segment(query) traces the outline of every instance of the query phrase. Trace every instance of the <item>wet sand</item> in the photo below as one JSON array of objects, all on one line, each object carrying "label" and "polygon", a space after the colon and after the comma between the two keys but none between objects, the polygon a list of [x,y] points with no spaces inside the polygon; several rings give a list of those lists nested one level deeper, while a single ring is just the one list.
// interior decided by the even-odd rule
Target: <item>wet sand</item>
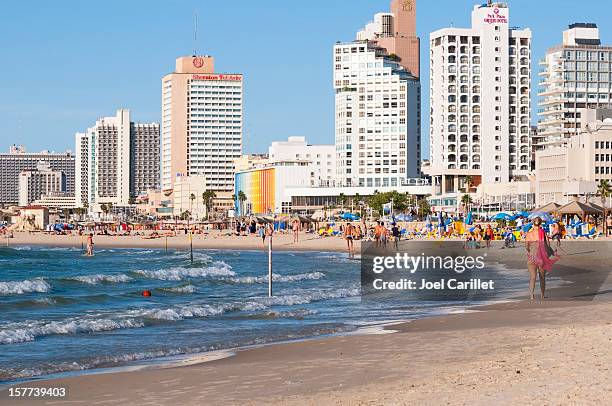
[{"label": "wet sand", "polygon": [[[334,336],[239,350],[232,356],[201,363],[199,354],[184,366],[156,367],[140,370],[87,375],[44,381],[35,381],[17,386],[68,387],[69,397],[66,401],[40,401],[8,399],[6,390],[0,392],[0,405],[42,404],[91,405],[268,405],[272,404],[289,405],[478,405],[605,404],[612,396],[612,283],[609,270],[612,265],[609,251],[586,252],[583,245],[568,245],[567,268],[556,271],[567,282],[550,292],[549,299],[543,303],[522,300],[479,307],[463,313],[404,322],[390,326],[376,334]],[[586,292],[577,284],[590,275],[590,280],[597,282],[595,292]],[[521,261],[518,250],[500,250],[499,255]],[[577,276],[571,272],[571,266],[579,266],[584,270]]]}]

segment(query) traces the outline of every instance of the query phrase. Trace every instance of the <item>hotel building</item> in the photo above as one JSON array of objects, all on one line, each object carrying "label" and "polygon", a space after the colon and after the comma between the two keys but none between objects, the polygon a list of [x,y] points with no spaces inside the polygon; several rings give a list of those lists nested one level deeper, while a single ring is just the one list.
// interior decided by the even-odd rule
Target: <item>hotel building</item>
[{"label": "hotel building", "polygon": [[38,153],[27,153],[23,146],[13,145],[10,149],[9,153],[0,153],[0,206],[18,205],[19,199],[19,180],[20,174],[24,171],[35,170],[41,162],[48,164],[53,171],[60,171],[65,175],[66,187],[66,193],[70,195],[75,194],[75,158],[73,154],[69,152],[63,153],[54,153],[46,151]]},{"label": "hotel building", "polygon": [[506,3],[490,1],[482,5],[473,6],[471,28],[444,28],[430,34],[430,76],[431,86],[430,99],[431,117],[430,130],[431,162],[429,169],[434,185],[434,197],[441,198],[450,206],[457,206],[458,193],[474,192],[472,188],[482,183],[491,184],[526,178],[530,170],[530,111],[531,33],[529,29],[520,30],[509,26],[509,9]]},{"label": "hotel building", "polygon": [[66,192],[66,175],[60,171],[53,170],[47,162],[40,162],[34,170],[26,170],[20,173],[19,178],[19,206],[23,207],[28,206],[34,201],[40,199],[43,195]]},{"label": "hotel building", "polygon": [[161,135],[162,189],[171,190],[177,177],[202,176],[206,178],[205,185],[207,190],[214,190],[219,197],[226,197],[231,205],[231,197],[234,187],[234,160],[241,157],[243,124],[243,76],[239,74],[224,74],[214,73],[214,58],[207,56],[190,56],[177,58],[175,71],[162,78],[162,116]]},{"label": "hotel building", "polygon": [[394,0],[391,4],[392,13],[377,14],[374,21],[357,34],[355,42],[335,44],[333,53],[335,106],[336,186],[384,187],[395,187],[407,184],[409,179],[420,177],[421,156],[420,129],[419,41],[416,35],[416,1],[402,1]]},{"label": "hotel building", "polygon": [[538,135],[545,138],[540,141],[539,147],[558,146],[568,142],[571,136],[580,134],[581,109],[593,109],[610,106],[612,94],[612,46],[602,46],[597,25],[590,23],[577,23],[569,26],[569,30],[563,31],[563,43],[548,50],[545,57],[539,61],[540,89]]},{"label": "hotel building", "polygon": [[116,116],[101,118],[85,132],[76,134],[76,188],[77,204],[90,206],[94,204],[111,203],[116,206],[127,206],[135,197],[149,189],[159,188],[159,125],[155,123],[141,124],[131,122],[129,110],[119,109]]}]

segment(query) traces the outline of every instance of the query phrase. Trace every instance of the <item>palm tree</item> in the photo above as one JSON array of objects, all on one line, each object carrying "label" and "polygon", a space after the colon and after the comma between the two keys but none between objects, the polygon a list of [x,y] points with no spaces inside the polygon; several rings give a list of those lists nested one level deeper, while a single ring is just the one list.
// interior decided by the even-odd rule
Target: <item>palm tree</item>
[{"label": "palm tree", "polygon": [[344,193],[340,193],[339,195],[339,199],[338,199],[341,204],[341,208],[344,212],[344,204],[346,203],[347,199],[346,195]]},{"label": "palm tree", "polygon": [[465,177],[465,184],[467,185],[467,189],[468,193],[470,192],[473,185],[473,177],[470,175],[469,175]]},{"label": "palm tree", "polygon": [[206,209],[207,217],[207,219],[210,219],[210,212],[213,206],[213,201],[216,197],[216,193],[212,190],[208,190],[202,193],[202,197],[203,203]]},{"label": "palm tree", "polygon": [[469,194],[464,194],[461,199],[461,202],[464,207],[465,213],[467,214],[469,207],[472,203],[472,200]]},{"label": "palm tree", "polygon": [[611,195],[612,197],[612,187],[607,179],[601,179],[598,185],[597,190],[597,195],[601,197],[602,204],[606,205],[605,204],[605,199],[610,197]]},{"label": "palm tree", "polygon": [[109,210],[109,208],[107,204],[106,203],[102,203],[100,206],[101,211],[103,212],[105,216],[106,216]]},{"label": "palm tree", "polygon": [[191,193],[189,199],[190,197],[190,211],[189,209],[190,214],[193,213],[193,202],[195,201],[196,197],[197,196],[193,193]]},{"label": "palm tree", "polygon": [[248,201],[247,200],[247,197],[245,193],[243,191],[239,191],[238,196],[237,196],[240,206],[240,214],[244,216],[247,213],[244,213],[244,202]]}]

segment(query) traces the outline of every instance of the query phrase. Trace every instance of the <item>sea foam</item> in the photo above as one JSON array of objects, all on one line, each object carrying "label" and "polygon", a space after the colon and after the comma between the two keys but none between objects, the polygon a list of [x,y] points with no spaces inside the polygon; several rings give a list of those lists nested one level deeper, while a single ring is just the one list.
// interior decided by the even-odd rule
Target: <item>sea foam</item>
[{"label": "sea foam", "polygon": [[7,282],[0,282],[0,295],[17,295],[31,293],[35,292],[38,293],[44,293],[48,292],[51,288],[50,284],[46,282],[43,278],[35,278],[30,280]]},{"label": "sea foam", "polygon": [[88,284],[94,284],[92,285],[103,283],[122,283],[129,282],[134,279],[124,274],[110,275],[98,274],[93,275],[76,276],[68,279]]}]

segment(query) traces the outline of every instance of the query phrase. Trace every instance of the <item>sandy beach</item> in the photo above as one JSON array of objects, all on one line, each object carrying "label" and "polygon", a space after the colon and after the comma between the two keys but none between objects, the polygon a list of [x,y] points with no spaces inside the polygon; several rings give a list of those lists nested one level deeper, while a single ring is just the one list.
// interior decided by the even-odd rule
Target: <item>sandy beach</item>
[{"label": "sandy beach", "polygon": [[[235,404],[258,405],[441,405],[525,405],[604,404],[612,395],[612,294],[606,251],[599,257],[592,253],[588,262],[584,264],[584,256],[568,256],[568,266],[580,264],[596,270],[598,284],[596,295],[574,290],[570,282],[551,291],[548,301],[541,303],[522,300],[479,307],[465,312],[404,322],[378,329],[374,333],[341,335],[235,350],[225,357],[207,362],[199,355],[181,365],[167,365],[127,371],[83,375],[50,380],[30,381],[17,387],[66,387],[70,396],[65,400],[29,400],[9,399],[6,389],[0,392],[0,405],[39,404],[101,405],[222,405]],[[201,248],[257,248],[258,239],[245,237],[194,238],[194,246]],[[75,246],[80,242],[79,237],[18,235],[11,243]],[[317,239],[295,244],[303,249],[332,251],[344,248],[342,239]],[[96,237],[97,246],[132,246],[139,237]],[[282,236],[277,246],[299,249],[291,246],[291,236]],[[161,240],[142,240],[143,247],[159,247]],[[516,257],[518,251],[499,250],[501,256]],[[186,236],[172,238],[177,247],[186,242]]]},{"label": "sandy beach", "polygon": [[[189,235],[179,234],[167,238],[147,239],[142,236],[110,236],[98,235],[94,236],[95,248],[153,248],[162,249],[189,250]],[[317,251],[340,252],[346,251],[346,242],[340,237],[326,237],[322,238],[312,234],[301,233],[299,243],[293,243],[293,235],[287,234],[275,234],[273,241],[274,250],[295,251]],[[227,235],[228,232],[211,231],[210,234],[194,234],[193,239],[193,249],[219,249],[242,250],[256,250],[267,249],[267,239],[264,247],[261,238],[253,236],[243,236]],[[16,232],[13,238],[8,241],[8,245],[30,245],[35,246],[40,245],[52,247],[80,247],[85,238],[77,235],[56,235],[39,232],[34,233]],[[355,252],[359,251],[360,243],[355,241]],[[6,245],[6,239],[1,239],[2,245]]]},{"label": "sandy beach", "polygon": [[232,357],[191,366],[83,376],[24,384],[19,386],[69,387],[69,399],[65,402],[32,402],[8,400],[4,390],[0,404],[143,405],[261,404],[308,405],[448,404],[452,405],[575,404],[603,404],[612,394],[612,304],[605,302],[551,302],[543,304],[516,303],[486,307],[480,311],[419,320],[388,327],[395,333],[387,334],[341,336],[275,345],[241,351]]}]

